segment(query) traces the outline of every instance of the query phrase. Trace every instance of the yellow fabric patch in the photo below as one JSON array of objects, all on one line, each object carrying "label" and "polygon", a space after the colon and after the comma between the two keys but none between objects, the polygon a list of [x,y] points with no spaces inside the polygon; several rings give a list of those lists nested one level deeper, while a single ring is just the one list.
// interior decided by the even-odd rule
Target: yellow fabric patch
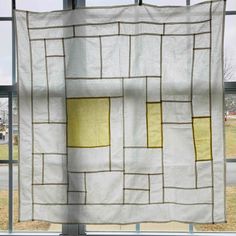
[{"label": "yellow fabric patch", "polygon": [[147,147],[151,148],[152,147],[162,147],[162,136],[161,111],[161,104],[159,103],[147,103]]},{"label": "yellow fabric patch", "polygon": [[197,161],[206,160],[210,160],[212,159],[211,150],[211,137],[210,124],[211,126],[210,118],[208,117],[204,118],[193,118],[194,139],[195,143],[196,151],[196,159]]},{"label": "yellow fabric patch", "polygon": [[67,128],[68,136],[68,147],[97,147],[106,146],[110,145],[110,102],[109,98],[82,98],[84,99],[76,98],[67,99],[67,116],[68,124]]}]

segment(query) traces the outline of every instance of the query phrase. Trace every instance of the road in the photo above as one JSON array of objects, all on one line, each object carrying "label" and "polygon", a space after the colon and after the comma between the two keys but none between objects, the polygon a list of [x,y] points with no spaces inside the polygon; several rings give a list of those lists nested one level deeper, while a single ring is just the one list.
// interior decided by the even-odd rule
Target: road
[{"label": "road", "polygon": [[[231,161],[231,163],[227,163],[227,184],[229,186],[235,186],[236,188],[236,162],[232,163]],[[8,187],[8,169],[7,165],[0,165],[0,190],[6,190]],[[18,187],[18,169],[16,165],[13,169],[13,173],[14,173],[13,177],[14,181],[14,189],[17,189]]]},{"label": "road", "polygon": [[[0,190],[4,190],[8,189],[8,166],[4,164],[1,164],[0,167]],[[14,185],[13,187],[15,191],[18,187],[18,167],[16,166],[14,166],[13,171],[13,180]]]}]

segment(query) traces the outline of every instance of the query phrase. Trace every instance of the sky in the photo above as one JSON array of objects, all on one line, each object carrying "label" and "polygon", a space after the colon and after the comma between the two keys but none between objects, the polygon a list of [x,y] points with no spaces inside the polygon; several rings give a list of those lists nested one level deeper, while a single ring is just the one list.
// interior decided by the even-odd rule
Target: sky
[{"label": "sky", "polygon": [[[0,21],[0,30],[1,34],[0,49],[0,84],[11,84],[11,75],[12,77],[11,68],[11,47],[12,43],[10,39],[11,39],[11,22],[4,22]],[[236,15],[234,16],[226,16],[225,35],[225,57],[227,58],[227,62],[232,69],[233,80],[236,80]],[[63,0],[16,0],[16,8],[19,9],[34,11],[43,11],[58,10],[63,8]],[[133,4],[134,0],[87,0],[87,5],[90,6],[101,5],[114,5]],[[157,5],[185,5],[186,0],[144,0],[142,2]],[[11,0],[0,0],[0,17],[11,16]],[[236,10],[236,0],[227,0],[227,10]],[[197,3],[207,0],[191,0],[191,5]]]}]

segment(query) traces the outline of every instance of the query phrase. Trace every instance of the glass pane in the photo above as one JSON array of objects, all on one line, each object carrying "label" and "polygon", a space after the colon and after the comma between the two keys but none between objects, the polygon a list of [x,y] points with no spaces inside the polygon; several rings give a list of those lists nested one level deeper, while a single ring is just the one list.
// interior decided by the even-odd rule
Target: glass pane
[{"label": "glass pane", "polygon": [[17,110],[18,112],[17,101],[17,97],[13,97],[12,110],[13,117],[12,118],[12,125],[13,139],[12,137],[13,143],[13,158],[14,160],[18,160],[18,117]]},{"label": "glass pane", "polygon": [[[226,178],[227,182],[227,186],[232,187],[236,187],[236,180],[235,176],[236,170],[236,162],[227,162],[226,170],[227,172]],[[236,198],[236,195],[235,196]]]},{"label": "glass pane", "polygon": [[14,204],[14,223],[13,228],[14,226],[14,231],[46,231],[44,232],[52,231],[61,232],[61,228],[62,228],[61,224],[51,224],[47,222],[39,221],[33,221],[19,222],[18,213],[18,206],[19,208],[18,199],[18,165],[14,165]]},{"label": "glass pane", "polygon": [[38,12],[45,11],[59,10],[63,9],[63,0],[27,0],[16,0],[16,8],[19,9],[31,11],[40,11]]},{"label": "glass pane", "polygon": [[135,224],[132,224],[128,225],[86,225],[86,229],[87,233],[89,231],[111,231],[109,232],[114,231],[135,231]]},{"label": "glass pane", "polygon": [[8,158],[8,99],[6,98],[0,98],[0,160],[7,160]]},{"label": "glass pane", "polygon": [[62,225],[60,224],[52,224],[47,222],[39,221],[35,221],[19,222],[18,217],[18,205],[19,207],[18,200],[18,165],[14,165],[14,169],[13,167],[14,173],[14,226],[13,224],[14,231],[46,231],[44,232],[52,231],[61,232],[62,228]]},{"label": "glass pane", "polygon": [[44,231],[48,231],[50,224],[45,222],[39,222],[35,221],[31,222],[32,221],[26,222],[18,222],[18,165],[14,165],[14,203],[14,229],[15,231],[24,230],[31,231],[35,230]]},{"label": "glass pane", "polygon": [[188,232],[189,230],[189,224],[180,223],[176,222],[172,222],[170,223],[145,223],[141,224],[141,231],[160,231],[158,232],[163,231],[161,232],[166,231],[183,232]]},{"label": "glass pane", "polygon": [[134,4],[134,1],[136,0],[86,0],[86,6],[106,6],[119,5]]},{"label": "glass pane", "polygon": [[227,81],[236,81],[236,49],[234,41],[235,43],[236,41],[236,27],[235,29],[236,16],[226,16],[225,29],[225,46],[224,44],[225,50],[225,66],[224,64],[225,74],[224,72],[225,78],[223,78]]},{"label": "glass pane", "polygon": [[236,158],[236,94],[226,94],[225,97],[225,128],[226,148],[226,157],[229,158]]},{"label": "glass pane", "polygon": [[223,224],[198,224],[194,225],[194,231],[200,232],[201,231],[236,231],[236,189],[236,185],[234,186],[227,187],[226,195],[227,201],[226,203],[227,207],[227,223]]},{"label": "glass pane", "polygon": [[226,10],[236,10],[236,1],[234,0],[227,0]]},{"label": "glass pane", "polygon": [[[226,6],[226,10],[236,10],[236,1],[234,0],[227,0],[226,3],[227,1]],[[194,4],[206,1],[210,1],[208,0],[191,0],[191,5]]]},{"label": "glass pane", "polygon": [[182,6],[186,5],[186,0],[143,0],[144,4],[145,3],[156,5],[178,5],[176,6],[184,5]]},{"label": "glass pane", "polygon": [[8,192],[8,165],[6,164],[0,164],[0,232],[2,231],[6,231],[8,228],[8,195],[9,197]]},{"label": "glass pane", "polygon": [[[165,231],[182,232],[188,232],[189,230],[189,224],[180,223],[176,222],[172,222],[170,223],[144,223],[140,224],[140,231],[150,231],[155,232],[153,231],[161,232]],[[86,231],[110,231],[136,231],[136,226],[135,224],[132,224],[128,225],[87,225],[86,227]]]},{"label": "glass pane", "polygon": [[[18,199],[18,164],[15,164],[13,168],[13,172],[14,174],[13,178],[14,194],[14,226],[13,224],[14,231],[52,231],[61,232],[62,230],[62,225],[60,224],[53,224],[46,222],[41,221],[37,221],[19,222],[18,213],[18,208],[19,204]],[[13,118],[12,116],[13,122],[13,156],[14,160],[18,160],[18,117],[17,110],[18,112],[17,105],[17,99],[15,96],[13,99],[13,106],[12,104],[13,109],[12,114],[13,112]]]},{"label": "glass pane", "polygon": [[0,0],[0,17],[7,17],[11,16],[11,1],[7,0]]},{"label": "glass pane", "polygon": [[191,5],[203,2],[208,1],[210,0],[191,0]]},{"label": "glass pane", "polygon": [[7,85],[12,84],[12,42],[11,37],[12,39],[11,22],[9,21],[5,22],[0,22],[1,41],[0,46],[0,85]]},{"label": "glass pane", "polygon": [[[227,162],[226,174],[227,186],[226,193],[227,219],[227,223],[223,224],[197,224],[194,226],[194,230],[199,232],[202,231],[236,231],[236,177],[236,163],[232,162]],[[226,158],[236,158],[236,144],[235,146],[236,140],[236,94],[225,94],[225,126],[226,148]]]}]

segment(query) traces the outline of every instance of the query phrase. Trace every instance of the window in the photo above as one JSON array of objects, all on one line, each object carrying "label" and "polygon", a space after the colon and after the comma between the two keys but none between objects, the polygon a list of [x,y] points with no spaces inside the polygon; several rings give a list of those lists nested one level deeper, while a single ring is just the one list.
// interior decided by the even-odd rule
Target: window
[{"label": "window", "polygon": [[[9,232],[25,231],[44,232],[55,232],[59,233],[84,232],[112,231],[121,232],[127,231],[132,232],[147,232],[145,231],[159,232],[163,231],[170,232],[189,232],[212,231],[216,232],[221,231],[236,231],[236,165],[236,65],[236,48],[234,43],[236,40],[236,30],[235,26],[236,16],[236,0],[228,0],[225,33],[225,125],[226,145],[227,167],[227,200],[228,220],[228,224],[206,225],[191,225],[180,223],[149,223],[126,225],[87,225],[85,230],[84,225],[66,225],[52,224],[45,222],[18,222],[18,201],[17,197],[18,189],[17,181],[18,165],[18,140],[17,111],[17,97],[15,84],[16,80],[16,70],[15,66],[16,60],[14,40],[15,35],[12,20],[12,8],[15,4],[8,0],[0,0],[0,30],[2,40],[0,46],[0,148],[0,231]],[[16,8],[33,11],[44,11],[59,10],[73,5],[71,0],[16,0]],[[77,0],[77,7],[82,5],[91,6],[121,5],[138,3],[138,0]],[[144,0],[143,3],[158,5],[187,5],[201,2],[204,0]]]}]

